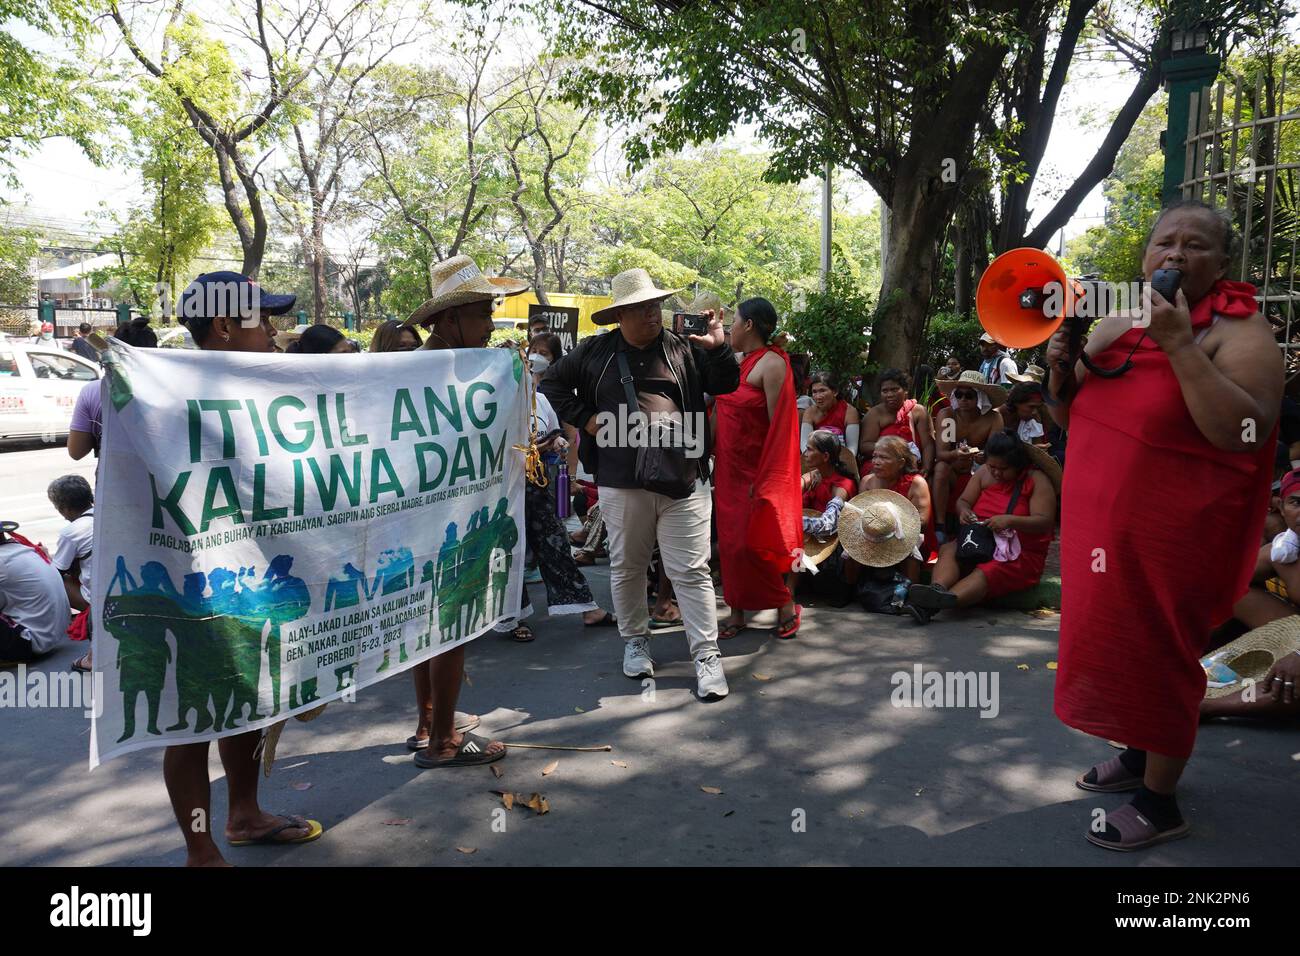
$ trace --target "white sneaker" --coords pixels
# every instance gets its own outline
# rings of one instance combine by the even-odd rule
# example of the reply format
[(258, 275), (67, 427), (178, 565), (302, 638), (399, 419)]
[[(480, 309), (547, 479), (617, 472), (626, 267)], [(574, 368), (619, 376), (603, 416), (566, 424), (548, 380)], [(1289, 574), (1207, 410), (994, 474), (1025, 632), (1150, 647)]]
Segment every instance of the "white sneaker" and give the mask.
[(721, 655), (712, 654), (695, 662), (695, 668), (697, 676), (697, 695), (702, 700), (725, 698), (730, 692), (723, 670)]
[(626, 641), (623, 668), (624, 675), (630, 678), (653, 677), (654, 671), (654, 663), (649, 653), (649, 636), (639, 636)]

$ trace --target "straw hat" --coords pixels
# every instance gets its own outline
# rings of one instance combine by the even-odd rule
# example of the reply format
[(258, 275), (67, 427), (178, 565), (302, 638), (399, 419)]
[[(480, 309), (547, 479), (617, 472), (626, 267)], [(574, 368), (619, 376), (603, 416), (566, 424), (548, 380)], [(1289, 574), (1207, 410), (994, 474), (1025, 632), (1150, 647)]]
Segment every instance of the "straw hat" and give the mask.
[(848, 555), (859, 563), (871, 567), (890, 567), (912, 555), (922, 537), (922, 522), (916, 507), (905, 497), (893, 491), (882, 489), (864, 492), (846, 502), (841, 513), (838, 529), (840, 541)]
[(1022, 443), (1031, 461), (1031, 466), (1043, 472), (1051, 481), (1059, 500), (1061, 491), (1063, 471), (1061, 465), (1045, 450), (1027, 442)]
[(1272, 622), (1249, 632), (1200, 660), (1210, 682), (1226, 684), (1219, 687), (1207, 686), (1205, 698), (1213, 699), (1238, 693), (1246, 687), (1246, 680), (1261, 681), (1275, 662), (1293, 652), (1300, 651), (1300, 615), (1293, 615)]
[[(834, 552), (839, 543), (838, 533), (833, 533), (825, 540), (816, 537), (806, 532), (803, 537), (802, 549), (805, 557), (809, 563), (815, 566), (821, 563)], [(822, 512), (812, 509), (804, 508), (803, 517), (817, 518), (821, 516)]]
[[(261, 744), (264, 775), (269, 778), (279, 739), (288, 720), (278, 722), (265, 730)], [(325, 709), (328, 704), (321, 704), (320, 706), (296, 715), (296, 719), (300, 721), (310, 721), (319, 716)]]
[(403, 325), (421, 324), (431, 316), (450, 308), (472, 302), (492, 300), (498, 297), (517, 295), (529, 289), (527, 280), (485, 276), (469, 256), (459, 255), (430, 266), (431, 287), (434, 291), (433, 297), (427, 300), (404, 321)]
[(595, 325), (606, 325), (616, 323), (617, 311), (623, 307), (648, 302), (660, 302), (676, 294), (679, 290), (665, 290), (657, 288), (646, 270), (641, 268), (634, 268), (617, 274), (611, 282), (611, 293), (614, 301), (609, 305), (592, 313), (591, 320)]
[(960, 387), (970, 387), (982, 392), (987, 396), (995, 407), (1005, 404), (1009, 393), (1001, 386), (987, 383), (979, 371), (973, 370), (966, 370), (955, 380), (936, 380), (936, 386), (940, 392), (946, 396), (954, 389)]
[(1008, 374), (1007, 378), (1018, 383), (1031, 382), (1042, 384), (1046, 373), (1042, 367), (1031, 364), (1026, 369), (1024, 374)]

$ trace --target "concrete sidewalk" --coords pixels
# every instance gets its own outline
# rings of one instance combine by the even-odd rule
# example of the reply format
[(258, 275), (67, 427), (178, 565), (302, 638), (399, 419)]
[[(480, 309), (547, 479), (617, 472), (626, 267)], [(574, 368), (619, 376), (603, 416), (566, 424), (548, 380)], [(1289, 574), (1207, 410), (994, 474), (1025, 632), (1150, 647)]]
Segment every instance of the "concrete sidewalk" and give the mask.
[[(613, 629), (582, 629), (579, 617), (531, 619), (538, 640), (524, 645), (490, 633), (471, 646), (461, 709), (483, 714), (483, 731), (510, 742), (614, 746), (609, 754), (515, 750), (502, 762), (500, 781), (486, 768), (418, 771), (402, 743), (415, 728), (411, 679), (402, 673), (308, 723), (289, 722), (273, 773), (261, 786), (265, 808), (314, 816), (328, 828), (322, 840), (297, 848), (225, 849), (229, 860), (242, 865), (919, 865), (1293, 865), (1300, 856), (1300, 829), (1292, 825), (1300, 786), (1300, 728), (1223, 723), (1204, 727), (1180, 797), (1194, 830), (1189, 838), (1140, 854), (1109, 853), (1083, 840), (1094, 807), (1117, 808), (1127, 797), (1084, 793), (1072, 786), (1076, 774), (1115, 751), (1058, 723), (1051, 710), (1057, 638), (1055, 621), (1010, 611), (943, 616), (926, 629), (901, 619), (818, 606), (807, 609), (798, 640), (778, 643), (760, 626), (723, 645), (732, 695), (718, 704), (699, 703), (682, 631), (662, 632), (651, 645), (658, 664), (653, 700), (621, 673), (622, 644)], [(89, 724), (77, 709), (1, 711), (0, 862), (7, 865), (178, 865), (184, 853), (161, 780), (161, 749), (133, 754), (86, 771)], [(981, 719), (978, 709), (911, 709), (892, 706), (893, 673), (924, 670), (989, 672), (999, 678), (998, 714)], [(493, 832), (496, 789), (545, 795), (551, 811), (542, 817), (519, 807), (504, 814), (506, 832)], [(226, 793), (213, 747), (214, 819), (224, 826)], [(587, 572), (599, 599), (609, 607), (607, 565)], [(41, 668), (65, 669), (78, 653), (70, 644)]]

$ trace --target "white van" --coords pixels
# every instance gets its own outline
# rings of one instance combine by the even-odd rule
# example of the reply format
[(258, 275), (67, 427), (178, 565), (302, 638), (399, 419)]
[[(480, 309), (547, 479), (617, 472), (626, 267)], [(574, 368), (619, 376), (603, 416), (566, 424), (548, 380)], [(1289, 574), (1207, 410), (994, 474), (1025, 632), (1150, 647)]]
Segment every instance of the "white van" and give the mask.
[(55, 438), (67, 435), (75, 401), (84, 385), (101, 377), (103, 373), (99, 366), (55, 345), (30, 344), (0, 337), (0, 440), (40, 437)]

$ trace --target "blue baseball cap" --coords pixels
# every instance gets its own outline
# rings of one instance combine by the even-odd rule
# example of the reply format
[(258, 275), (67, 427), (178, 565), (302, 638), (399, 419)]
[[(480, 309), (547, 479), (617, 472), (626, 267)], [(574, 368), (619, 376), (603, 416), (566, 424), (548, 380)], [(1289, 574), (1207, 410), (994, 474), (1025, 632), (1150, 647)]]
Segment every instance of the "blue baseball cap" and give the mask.
[(244, 275), (233, 271), (221, 271), (199, 275), (182, 293), (177, 314), (180, 321), (187, 324), (189, 320), (211, 320), (218, 317), (258, 320), (265, 315), (273, 316), (287, 314), (296, 303), (296, 294), (276, 295), (265, 292), (255, 281)]

